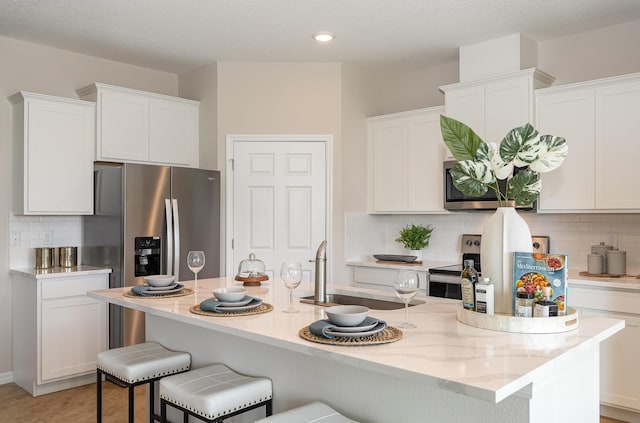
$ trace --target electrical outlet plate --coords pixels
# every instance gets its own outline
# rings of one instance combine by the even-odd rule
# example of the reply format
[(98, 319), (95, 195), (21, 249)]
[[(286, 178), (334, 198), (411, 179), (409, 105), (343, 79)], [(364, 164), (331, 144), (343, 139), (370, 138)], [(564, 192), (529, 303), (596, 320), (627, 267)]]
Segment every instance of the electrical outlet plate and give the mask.
[(19, 247), (20, 245), (20, 232), (16, 231), (11, 231), (10, 233), (9, 246), (12, 247)]
[(45, 230), (40, 232), (40, 237), (43, 245), (51, 245), (52, 243), (52, 231), (50, 230)]

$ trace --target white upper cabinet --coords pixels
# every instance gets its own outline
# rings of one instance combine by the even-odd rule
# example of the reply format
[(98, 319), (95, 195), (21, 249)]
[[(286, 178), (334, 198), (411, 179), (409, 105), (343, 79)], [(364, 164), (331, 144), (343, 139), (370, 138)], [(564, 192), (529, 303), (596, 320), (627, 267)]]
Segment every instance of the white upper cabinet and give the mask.
[(541, 90), (536, 92), (537, 113), (537, 127), (540, 132), (565, 137), (569, 147), (569, 153), (563, 165), (555, 171), (542, 175), (542, 188), (538, 211), (549, 212), (640, 212), (640, 198), (629, 193), (629, 184), (636, 180), (636, 158), (640, 152), (640, 145), (637, 139), (640, 128), (640, 121), (637, 117), (637, 111), (640, 106), (640, 74), (629, 75)]
[(77, 91), (82, 98), (95, 101), (97, 105), (97, 125), (96, 160), (166, 164), (191, 167), (198, 167), (199, 137), (199, 102), (185, 99), (96, 83)]
[(93, 213), (93, 161), (95, 137), (95, 105), (90, 102), (25, 92), (20, 92), (9, 98), (14, 106), (13, 112), (14, 196), (13, 200), (14, 212), (27, 215), (80, 215)]
[(442, 140), (439, 121), (443, 108), (436, 107), (368, 118), (368, 213), (443, 213), (443, 160), (446, 155), (446, 148)]
[(540, 70), (530, 69), (506, 75), (477, 81), (452, 84), (440, 87), (445, 95), (445, 114), (462, 122), (469, 126), (486, 142), (500, 142), (505, 135), (512, 129), (533, 121), (534, 115), (534, 101), (533, 93), (534, 89), (549, 86), (554, 79)]

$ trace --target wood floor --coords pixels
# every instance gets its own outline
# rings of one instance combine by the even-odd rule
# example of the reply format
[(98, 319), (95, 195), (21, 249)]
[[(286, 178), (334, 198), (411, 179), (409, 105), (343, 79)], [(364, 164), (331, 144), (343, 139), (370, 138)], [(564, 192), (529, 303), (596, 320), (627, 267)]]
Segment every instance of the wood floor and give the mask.
[[(38, 422), (59, 423), (83, 423), (96, 421), (96, 397), (95, 384), (88, 385), (42, 396), (35, 398), (11, 382), (10, 384), (0, 385), (0, 423), (34, 423)], [(109, 382), (103, 382), (103, 423), (123, 423), (127, 421), (127, 390), (119, 387)], [(146, 413), (146, 385), (142, 385), (135, 388), (135, 408), (136, 422), (144, 422)], [(625, 423), (618, 420), (601, 417), (600, 423)]]

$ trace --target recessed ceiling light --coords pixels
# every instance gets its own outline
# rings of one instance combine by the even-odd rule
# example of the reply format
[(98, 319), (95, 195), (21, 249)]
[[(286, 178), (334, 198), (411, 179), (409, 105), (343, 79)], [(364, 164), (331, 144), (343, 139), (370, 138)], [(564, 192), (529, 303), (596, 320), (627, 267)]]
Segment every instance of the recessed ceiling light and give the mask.
[(327, 42), (332, 41), (335, 37), (334, 35), (328, 32), (320, 32), (313, 34), (313, 38), (317, 41), (322, 42)]

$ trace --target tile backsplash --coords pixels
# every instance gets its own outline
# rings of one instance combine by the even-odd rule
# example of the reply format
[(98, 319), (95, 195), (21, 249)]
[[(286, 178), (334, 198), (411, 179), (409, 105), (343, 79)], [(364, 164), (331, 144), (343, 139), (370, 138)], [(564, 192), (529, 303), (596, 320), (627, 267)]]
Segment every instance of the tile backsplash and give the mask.
[[(401, 227), (411, 223), (435, 226), (429, 245), (424, 251), (424, 260), (457, 262), (461, 259), (460, 246), (460, 235), (464, 233), (481, 234), (485, 221), (491, 216), (491, 212), (465, 212), (442, 215), (369, 215), (365, 213), (346, 213), (345, 218), (345, 261), (356, 261), (371, 258), (372, 254), (384, 253), (393, 254), (408, 254), (395, 240)], [(626, 252), (627, 274), (640, 274), (640, 214), (540, 214), (522, 212), (521, 215), (528, 224), (533, 235), (550, 235), (552, 253), (569, 254), (569, 268), (575, 271), (586, 271), (587, 256), (592, 245), (604, 242)]]
[[(9, 225), (10, 237), (9, 260), (10, 268), (33, 268), (35, 264), (35, 253), (34, 248), (41, 247), (81, 246), (82, 236), (82, 221), (80, 216), (27, 216), (11, 214)], [(81, 263), (80, 255), (77, 263)], [(79, 247), (78, 254), (82, 254)]]

